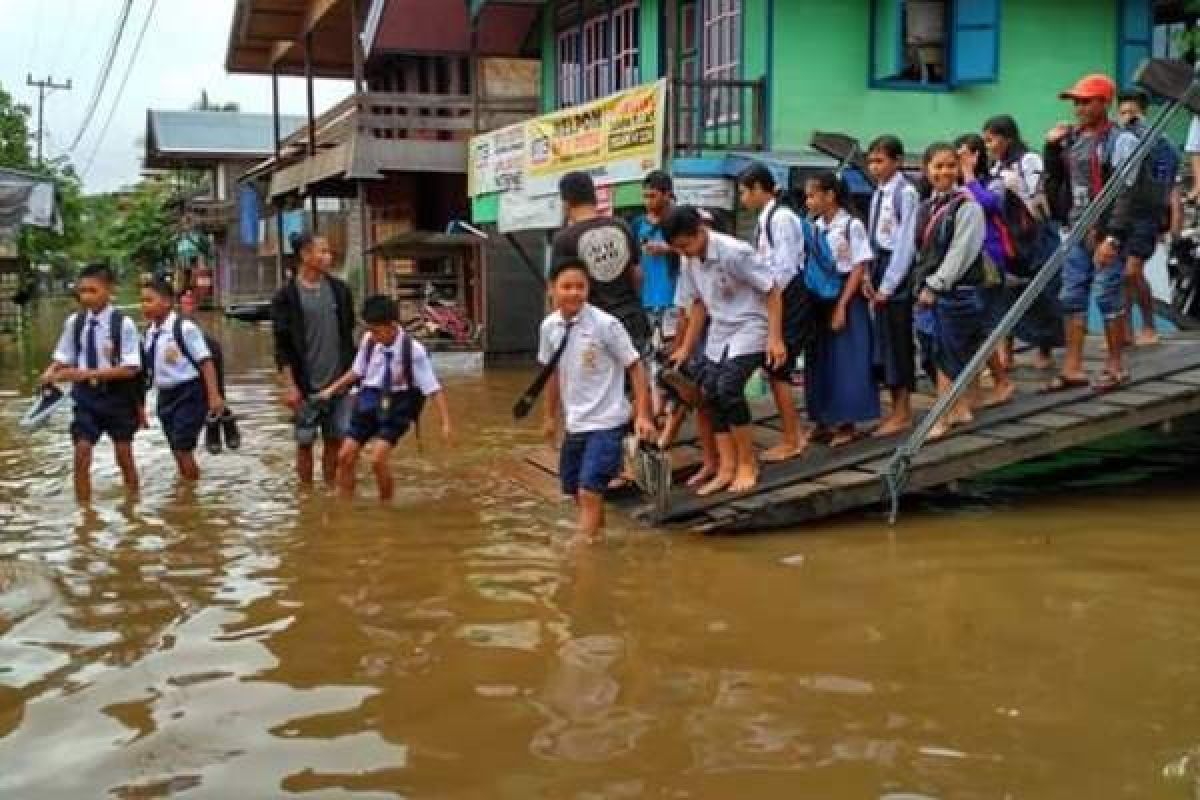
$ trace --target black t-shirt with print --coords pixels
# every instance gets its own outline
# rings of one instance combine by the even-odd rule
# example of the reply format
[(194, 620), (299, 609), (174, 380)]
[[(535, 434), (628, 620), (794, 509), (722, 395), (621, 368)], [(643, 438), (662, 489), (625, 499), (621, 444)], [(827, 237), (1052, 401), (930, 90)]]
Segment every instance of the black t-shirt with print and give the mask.
[(567, 258), (577, 258), (587, 267), (590, 278), (589, 300), (591, 304), (621, 320), (636, 344), (641, 345), (648, 336), (648, 329), (639, 294), (635, 285), (632, 267), (638, 263), (638, 247), (630, 228), (622, 219), (608, 217), (597, 217), (570, 225), (557, 233), (553, 240), (551, 259), (554, 265)]

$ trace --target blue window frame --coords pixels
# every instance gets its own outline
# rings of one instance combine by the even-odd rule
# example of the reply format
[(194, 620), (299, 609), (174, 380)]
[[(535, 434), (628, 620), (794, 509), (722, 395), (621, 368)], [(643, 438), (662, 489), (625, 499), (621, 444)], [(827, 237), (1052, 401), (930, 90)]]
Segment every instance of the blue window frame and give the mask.
[(1117, 69), (1118, 83), (1122, 88), (1133, 85), (1133, 76), (1139, 65), (1151, 56), (1154, 33), (1154, 10), (1152, 0), (1119, 0)]
[(930, 91), (947, 91), (960, 86), (995, 82), (998, 76), (999, 52), (1000, 0), (872, 0), (870, 18), (869, 83), (870, 87)]
[(640, 0), (564, 0), (556, 6), (555, 69), (558, 108), (564, 108), (588, 102), (640, 83)]

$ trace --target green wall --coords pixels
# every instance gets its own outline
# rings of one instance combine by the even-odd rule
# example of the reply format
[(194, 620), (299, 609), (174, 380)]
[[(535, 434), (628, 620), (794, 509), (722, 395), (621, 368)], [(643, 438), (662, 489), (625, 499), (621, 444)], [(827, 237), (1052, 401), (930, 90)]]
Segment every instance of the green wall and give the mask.
[(979, 129), (989, 115), (1011, 113), (1032, 145), (1057, 120), (1071, 118), (1070, 106), (1056, 98), (1058, 92), (1089, 72), (1115, 73), (1117, 48), (1117, 0), (1004, 0), (1001, 14), (1000, 69), (997, 83), (936, 92), (868, 88), (870, 0), (775, 0), (774, 69), (771, 78), (771, 149), (783, 151), (807, 148), (813, 130), (841, 131), (865, 140), (882, 133), (897, 133), (912, 153), (936, 140)]

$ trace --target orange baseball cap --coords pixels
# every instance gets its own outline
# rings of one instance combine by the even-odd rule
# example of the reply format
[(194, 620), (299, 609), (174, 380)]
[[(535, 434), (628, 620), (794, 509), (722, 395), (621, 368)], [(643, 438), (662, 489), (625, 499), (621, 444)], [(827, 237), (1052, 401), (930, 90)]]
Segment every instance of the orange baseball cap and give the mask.
[(1070, 89), (1060, 93), (1060, 99), (1081, 100), (1089, 100), (1102, 99), (1108, 103), (1112, 102), (1116, 95), (1116, 84), (1108, 76), (1101, 74), (1092, 74), (1082, 78)]

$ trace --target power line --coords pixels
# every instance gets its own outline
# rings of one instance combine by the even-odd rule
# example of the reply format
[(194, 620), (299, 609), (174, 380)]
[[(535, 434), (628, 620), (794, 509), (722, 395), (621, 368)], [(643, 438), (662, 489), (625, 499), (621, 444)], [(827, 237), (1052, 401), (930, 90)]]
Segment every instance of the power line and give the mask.
[(118, 23), (106, 54), (99, 78), (92, 96), (85, 111), (81, 125), (68, 150), (73, 152), (77, 147), (82, 139), (93, 117), (110, 74), (131, 10), (133, 0), (125, 0), (118, 19)]
[(124, 71), (111, 107), (84, 167), (82, 173), (85, 178), (88, 174), (111, 125), (136, 62), (143, 42), (150, 25), (158, 0), (151, 0), (145, 19), (137, 37), (129, 60)]

